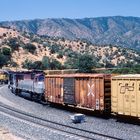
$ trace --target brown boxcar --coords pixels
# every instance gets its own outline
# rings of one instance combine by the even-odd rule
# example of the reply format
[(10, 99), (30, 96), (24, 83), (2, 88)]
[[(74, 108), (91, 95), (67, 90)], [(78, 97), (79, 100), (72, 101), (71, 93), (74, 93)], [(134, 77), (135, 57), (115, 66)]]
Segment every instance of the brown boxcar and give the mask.
[(101, 111), (110, 112), (111, 108), (111, 75), (103, 74), (68, 74), (66, 75), (46, 75), (45, 78), (45, 97), (47, 101), (55, 103), (63, 104), (72, 105), (82, 108), (84, 108), (92, 110), (96, 110)]

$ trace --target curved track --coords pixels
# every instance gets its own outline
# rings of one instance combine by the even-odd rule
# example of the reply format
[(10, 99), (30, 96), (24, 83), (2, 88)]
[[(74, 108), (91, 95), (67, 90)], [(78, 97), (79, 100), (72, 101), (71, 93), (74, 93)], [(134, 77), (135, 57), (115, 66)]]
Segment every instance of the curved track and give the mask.
[(14, 117), (17, 118), (30, 122), (34, 123), (34, 124), (49, 128), (55, 130), (60, 131), (58, 132), (63, 132), (72, 136), (73, 136), (85, 139), (109, 139), (107, 140), (111, 139), (115, 140), (116, 138), (117, 140), (121, 138), (119, 138), (115, 137), (106, 135), (99, 133), (95, 132), (82, 129), (71, 126), (70, 126), (63, 124), (53, 121), (52, 121), (38, 117), (33, 115), (29, 113), (26, 113), (20, 110), (14, 109), (12, 107), (5, 105), (2, 103), (0, 103), (0, 111), (1, 111)]

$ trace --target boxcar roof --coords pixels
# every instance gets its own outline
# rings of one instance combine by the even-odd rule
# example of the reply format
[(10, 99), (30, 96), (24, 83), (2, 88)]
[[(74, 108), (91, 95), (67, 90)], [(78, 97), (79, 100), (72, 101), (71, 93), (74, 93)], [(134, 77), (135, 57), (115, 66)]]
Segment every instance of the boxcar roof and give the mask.
[(128, 74), (124, 75), (120, 75), (112, 77), (112, 79), (140, 79), (140, 74)]
[(82, 73), (78, 74), (79, 73), (75, 74), (62, 74), (56, 75), (58, 74), (52, 75), (47, 75), (44, 77), (111, 77), (111, 75), (109, 74), (80, 74)]

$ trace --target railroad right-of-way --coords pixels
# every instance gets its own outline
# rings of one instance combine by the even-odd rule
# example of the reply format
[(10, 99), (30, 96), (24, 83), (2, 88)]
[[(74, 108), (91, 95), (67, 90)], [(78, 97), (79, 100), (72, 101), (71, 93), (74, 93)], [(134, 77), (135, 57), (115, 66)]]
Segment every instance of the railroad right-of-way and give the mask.
[[(36, 116), (45, 120), (53, 121), (67, 126), (85, 130), (88, 131), (102, 134), (107, 136), (111, 136), (110, 139), (116, 138), (121, 139), (139, 139), (140, 135), (139, 129), (140, 127), (139, 125), (129, 124), (121, 122), (115, 122), (117, 121), (111, 118), (109, 119), (97, 118), (93, 116), (86, 116), (86, 120), (84, 123), (76, 124), (72, 123), (70, 119), (70, 115), (73, 115), (75, 112), (70, 111), (62, 109), (55, 108), (48, 105), (44, 105), (33, 102), (17, 96), (11, 93), (7, 86), (3, 86), (1, 87), (0, 88), (0, 102), (6, 105), (26, 113), (31, 115)], [(66, 134), (64, 131), (63, 133), (57, 130), (45, 128), (44, 129), (42, 124), (42, 126), (38, 126), (32, 122), (29, 122), (25, 120), (21, 120), (21, 118), (17, 119), (16, 119), (5, 113), (1, 110), (0, 115), (0, 123), (2, 126), (7, 128), (12, 132), (26, 139), (36, 139), (40, 140), (51, 139), (87, 139), (79, 136), (73, 136), (75, 135)], [(94, 138), (94, 136), (91, 138), (96, 139), (100, 139), (102, 138), (96, 135)], [(85, 136), (87, 135), (86, 133)]]

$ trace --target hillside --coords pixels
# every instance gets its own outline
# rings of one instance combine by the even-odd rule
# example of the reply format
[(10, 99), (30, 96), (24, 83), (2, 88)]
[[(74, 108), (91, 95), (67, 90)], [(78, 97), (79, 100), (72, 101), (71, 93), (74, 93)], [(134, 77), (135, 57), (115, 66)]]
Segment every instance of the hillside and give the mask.
[(1, 22), (0, 25), (1, 26), (11, 27), (23, 32), (24, 31), (29, 32), (34, 34), (50, 36), (51, 37), (63, 37), (71, 40), (72, 39), (77, 39), (77, 38), (81, 39), (85, 39), (92, 42), (93, 44), (100, 45), (110, 44), (118, 46), (125, 47), (140, 49), (140, 18), (136, 17), (126, 17), (116, 16), (114, 17), (104, 17), (94, 18), (74, 19), (69, 19), (65, 18), (59, 19), (45, 19), (27, 20), (8, 22)]
[(33, 64), (40, 68), (40, 65), (43, 61), (45, 64), (49, 61), (58, 66), (57, 68), (55, 67), (54, 69), (60, 68), (60, 64), (65, 68), (73, 68), (71, 67), (67, 67), (67, 64), (71, 61), (78, 58), (81, 54), (89, 54), (94, 58), (97, 63), (98, 64), (94, 67), (109, 67), (120, 66), (125, 64), (130, 63), (136, 64), (140, 62), (140, 53), (131, 49), (128, 49), (115, 46), (109, 45), (100, 46), (94, 45), (90, 42), (81, 40), (70, 40), (62, 38), (42, 37), (33, 34), (18, 32), (18, 31), (14, 29), (4, 28), (0, 28), (0, 57), (1, 61), (0, 62), (0, 66), (3, 66), (3, 64), (9, 67), (20, 67), (18, 68), (24, 67)]

